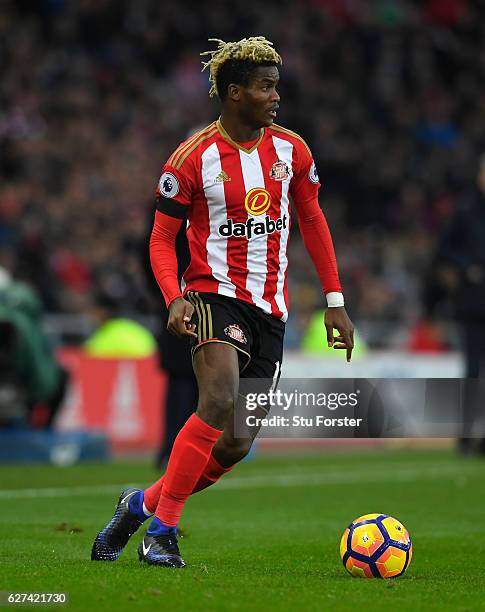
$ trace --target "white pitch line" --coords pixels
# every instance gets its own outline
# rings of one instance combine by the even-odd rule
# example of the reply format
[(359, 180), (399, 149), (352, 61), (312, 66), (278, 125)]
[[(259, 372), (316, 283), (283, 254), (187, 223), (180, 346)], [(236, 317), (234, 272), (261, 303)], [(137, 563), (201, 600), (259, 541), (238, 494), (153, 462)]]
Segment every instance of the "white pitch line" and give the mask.
[[(377, 469), (370, 467), (365, 470), (328, 471), (292, 473), (275, 475), (270, 473), (244, 477), (232, 477), (221, 481), (213, 490), (223, 491), (228, 490), (312, 486), (339, 485), (345, 485), (364, 482), (368, 483), (389, 481), (394, 482), (409, 482), (415, 480), (466, 478), (470, 473), (463, 470), (463, 465), (443, 465), (430, 468), (423, 468)], [(95, 485), (55, 488), (35, 488), (0, 491), (0, 499), (49, 498), (118, 493), (125, 487), (136, 485), (120, 484)]]
[(73, 487), (51, 488), (33, 488), (13, 490), (8, 490), (0, 491), (0, 499), (34, 498), (43, 497), (47, 498), (54, 497), (64, 497), (94, 494), (103, 494), (120, 493), (122, 489), (130, 485), (118, 484), (120, 485), (92, 485)]
[(449, 478), (461, 478), (467, 476), (456, 466), (440, 466), (431, 468), (408, 468), (379, 470), (372, 467), (363, 471), (337, 471), (331, 472), (323, 470), (319, 472), (311, 473), (303, 472), (299, 474), (257, 475), (246, 478), (233, 478), (221, 481), (217, 486), (220, 490), (229, 489), (264, 488), (270, 488), (321, 485), (345, 485), (364, 482), (368, 483), (389, 481), (396, 482), (407, 482), (415, 480)]

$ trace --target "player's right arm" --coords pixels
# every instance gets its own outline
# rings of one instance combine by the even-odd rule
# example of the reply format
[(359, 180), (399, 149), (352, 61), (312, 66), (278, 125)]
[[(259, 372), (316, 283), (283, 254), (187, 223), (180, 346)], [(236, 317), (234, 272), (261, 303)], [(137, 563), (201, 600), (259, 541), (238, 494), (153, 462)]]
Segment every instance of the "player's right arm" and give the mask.
[(150, 239), (150, 259), (153, 272), (164, 297), (169, 313), (167, 328), (171, 333), (179, 337), (195, 336), (195, 325), (190, 322), (194, 311), (193, 306), (183, 298), (177, 276), (177, 260), (175, 242), (177, 234), (183, 223), (192, 198), (193, 189), (190, 175), (165, 164), (156, 192), (157, 202), (154, 223)]

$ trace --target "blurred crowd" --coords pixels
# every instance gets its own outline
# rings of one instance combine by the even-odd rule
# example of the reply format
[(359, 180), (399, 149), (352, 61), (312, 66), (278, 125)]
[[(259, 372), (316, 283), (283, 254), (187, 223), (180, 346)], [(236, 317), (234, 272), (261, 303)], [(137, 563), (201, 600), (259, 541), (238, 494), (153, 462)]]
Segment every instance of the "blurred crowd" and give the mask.
[[(4, 0), (0, 6), (0, 266), (37, 288), (48, 312), (79, 313), (87, 311), (99, 290), (120, 304), (125, 314), (157, 313), (162, 298), (152, 291), (144, 269), (154, 190), (161, 166), (174, 148), (195, 127), (209, 123), (217, 116), (218, 104), (208, 98), (208, 75), (201, 72), (199, 53), (213, 47), (208, 38), (236, 39), (261, 33), (274, 42), (284, 61), (279, 92), (282, 97), (278, 122), (302, 134), (313, 150), (322, 184), (321, 202), (333, 233), (348, 309), (354, 320), (413, 323), (425, 314), (426, 289), (440, 237), (475, 181), (478, 155), (485, 150), (485, 10), (468, 0), (317, 0), (248, 2), (213, 0), (162, 2), (155, 0)], [(289, 326), (288, 342), (295, 347), (312, 312), (322, 303), (316, 279), (297, 233), (290, 247), (290, 297), (293, 314)]]

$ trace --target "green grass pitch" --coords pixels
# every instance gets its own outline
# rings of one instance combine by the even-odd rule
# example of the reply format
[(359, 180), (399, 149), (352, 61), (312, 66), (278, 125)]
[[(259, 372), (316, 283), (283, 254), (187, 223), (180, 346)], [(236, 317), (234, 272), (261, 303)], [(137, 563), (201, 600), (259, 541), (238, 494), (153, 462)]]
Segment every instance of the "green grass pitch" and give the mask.
[[(135, 552), (141, 536), (136, 534), (116, 563), (90, 562), (89, 557), (93, 537), (111, 516), (119, 492), (124, 484), (146, 485), (157, 476), (148, 462), (120, 462), (63, 468), (45, 467), (0, 467), (0, 590), (27, 592), (68, 592), (70, 601), (64, 608), (75, 610), (305, 610), (470, 610), (485, 610), (485, 460), (456, 458), (452, 451), (379, 450), (286, 457), (257, 457), (239, 466), (215, 487), (192, 497), (187, 504), (180, 527), (187, 533), (179, 543), (188, 567), (180, 571), (140, 565)], [(412, 563), (404, 577), (388, 581), (351, 578), (342, 566), (338, 548), (342, 531), (353, 518), (372, 511), (393, 515), (404, 523), (412, 536), (414, 551)]]

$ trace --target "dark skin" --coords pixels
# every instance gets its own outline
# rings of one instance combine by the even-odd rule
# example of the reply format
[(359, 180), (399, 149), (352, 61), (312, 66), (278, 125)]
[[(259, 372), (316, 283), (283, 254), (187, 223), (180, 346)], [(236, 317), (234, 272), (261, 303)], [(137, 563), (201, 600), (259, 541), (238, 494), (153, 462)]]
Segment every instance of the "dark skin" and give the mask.
[[(200, 418), (212, 427), (224, 430), (212, 451), (214, 457), (224, 467), (232, 466), (243, 458), (248, 452), (259, 428), (253, 428), (248, 434), (248, 438), (235, 438), (233, 412), (238, 401), (239, 377), (239, 367), (237, 351), (232, 345), (219, 343), (208, 343), (198, 348), (194, 355), (193, 364), (199, 390), (199, 401), (196, 413)], [(261, 128), (271, 126), (275, 118), (280, 98), (276, 90), (279, 79), (278, 69), (273, 66), (269, 67), (261, 66), (256, 69), (248, 85), (230, 84), (222, 105), (221, 122), (231, 138), (238, 142), (247, 142), (258, 138)], [(347, 361), (350, 361), (353, 347), (353, 326), (344, 307), (333, 307), (326, 310), (324, 322), (326, 328), (328, 345), (340, 350), (346, 350)], [(181, 297), (174, 300), (169, 307), (168, 331), (180, 338), (197, 337), (192, 319), (194, 308), (190, 302)], [(258, 409), (254, 415), (261, 417), (265, 416), (264, 410)], [(338, 335), (334, 338), (333, 329), (338, 330)]]

